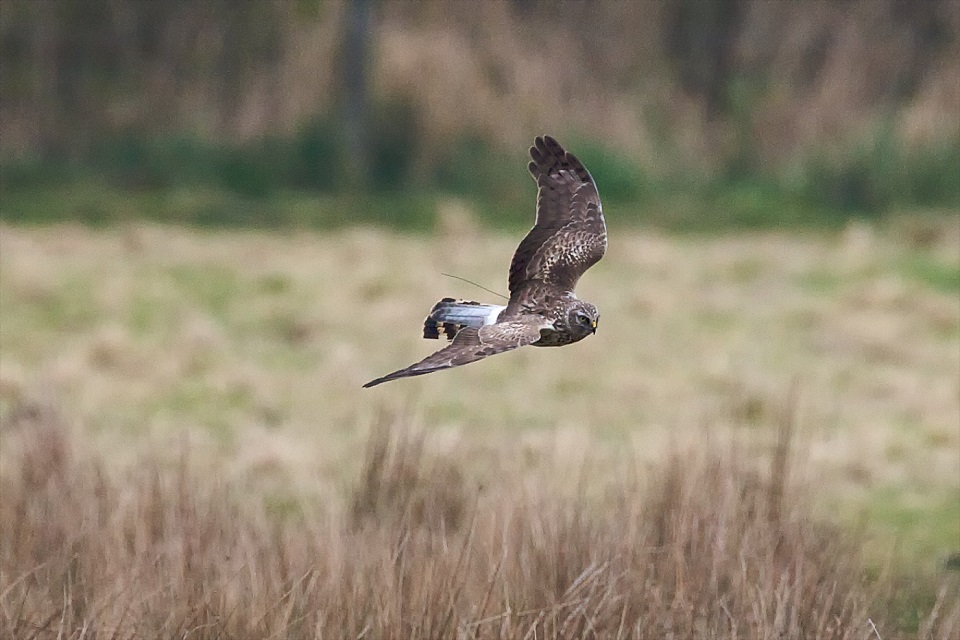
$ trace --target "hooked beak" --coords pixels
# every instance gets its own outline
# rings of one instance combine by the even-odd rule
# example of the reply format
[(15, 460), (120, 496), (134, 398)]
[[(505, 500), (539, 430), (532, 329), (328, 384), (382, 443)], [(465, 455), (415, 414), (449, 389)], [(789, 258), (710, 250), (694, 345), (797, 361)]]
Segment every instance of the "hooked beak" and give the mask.
[(596, 333), (597, 327), (598, 322), (595, 320), (591, 322), (592, 333), (594, 334)]

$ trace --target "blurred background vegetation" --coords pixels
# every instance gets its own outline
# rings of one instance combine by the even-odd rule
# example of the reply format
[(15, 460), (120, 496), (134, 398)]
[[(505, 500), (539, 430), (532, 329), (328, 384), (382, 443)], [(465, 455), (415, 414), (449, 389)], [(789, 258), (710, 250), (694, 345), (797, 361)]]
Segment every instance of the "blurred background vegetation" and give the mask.
[[(115, 620), (205, 637), (296, 637), (338, 627), (337, 612), (348, 611), (355, 636), (414, 637), (411, 627), (493, 637), (501, 618), (526, 637), (565, 610), (594, 617), (588, 598), (610, 607), (609, 628), (626, 628), (618, 608), (678, 637), (709, 620), (743, 637), (791, 636), (775, 624), (802, 622), (831, 636), (957, 639), (960, 541), (960, 306), (960, 0), (477, 0), (0, 0), (0, 496), (0, 636), (126, 637)], [(571, 349), (525, 349), (484, 364), (366, 391), (361, 384), (427, 354), (417, 323), (440, 294), (491, 299), (447, 272), (500, 288), (521, 230), (532, 223), (535, 188), (525, 168), (529, 144), (549, 132), (585, 161), (599, 184), (612, 234), (610, 252), (586, 277), (581, 292), (605, 313), (601, 333)]]
[(746, 0), (545, 3), (528, 0), (481, 3), (398, 3), (367, 0), (226, 1), (4, 0), (0, 6), (0, 191), (4, 221), (71, 220), (100, 224), (140, 218), (211, 226), (326, 227), (363, 222), (403, 229), (432, 228), (451, 197), (487, 226), (525, 226), (530, 220), (533, 188), (522, 165), (534, 135), (552, 133), (581, 157), (597, 179), (611, 220), (688, 229), (842, 224), (852, 217), (875, 218), (897, 213), (949, 213), (960, 207), (960, 3), (956, 0), (865, 0), (782, 2)]

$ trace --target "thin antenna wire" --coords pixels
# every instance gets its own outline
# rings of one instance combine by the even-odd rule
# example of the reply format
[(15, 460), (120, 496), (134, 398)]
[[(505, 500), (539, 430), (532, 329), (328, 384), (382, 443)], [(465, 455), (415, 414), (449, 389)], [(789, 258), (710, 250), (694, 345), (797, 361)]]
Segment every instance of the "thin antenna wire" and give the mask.
[(450, 274), (441, 272), (441, 275), (463, 281), (467, 283), (471, 284), (492, 294), (496, 295), (504, 299), (508, 300), (510, 299), (506, 296), (481, 285), (477, 283), (462, 277)]

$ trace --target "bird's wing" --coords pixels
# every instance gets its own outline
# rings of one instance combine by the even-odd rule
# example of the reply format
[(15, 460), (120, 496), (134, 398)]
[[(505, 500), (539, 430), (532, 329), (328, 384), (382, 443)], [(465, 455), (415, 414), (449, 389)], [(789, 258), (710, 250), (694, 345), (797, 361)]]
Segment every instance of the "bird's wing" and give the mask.
[(471, 363), (489, 356), (531, 344), (541, 338), (541, 329), (549, 329), (553, 327), (543, 316), (529, 315), (477, 328), (473, 327), (465, 327), (458, 332), (450, 344), (417, 363), (369, 382), (362, 386), (370, 387), (396, 379), (427, 374), (437, 371)]
[(528, 168), (539, 186), (535, 224), (518, 246), (510, 265), (509, 284), (511, 296), (520, 290), (525, 282), (538, 280), (571, 292), (581, 275), (604, 256), (607, 243), (606, 227), (597, 188), (590, 174), (579, 160), (567, 151), (552, 136), (537, 137), (530, 151), (532, 161)]

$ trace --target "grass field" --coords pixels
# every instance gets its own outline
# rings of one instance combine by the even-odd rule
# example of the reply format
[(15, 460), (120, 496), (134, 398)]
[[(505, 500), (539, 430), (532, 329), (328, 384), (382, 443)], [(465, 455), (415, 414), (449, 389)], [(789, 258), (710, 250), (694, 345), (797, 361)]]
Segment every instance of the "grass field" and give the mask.
[[(503, 290), (509, 258), (519, 238), (478, 230), (451, 204), (433, 235), (404, 235), (362, 228), (325, 233), (206, 232), (138, 225), (95, 231), (75, 226), (0, 226), (0, 479), (4, 483), (0, 533), (0, 626), (17, 637), (136, 637), (635, 637), (950, 638), (960, 627), (955, 577), (943, 568), (960, 550), (960, 230), (953, 220), (900, 219), (880, 228), (854, 224), (839, 234), (681, 236), (613, 229), (608, 256), (582, 280), (578, 292), (602, 311), (598, 335), (565, 349), (525, 349), (460, 369), (365, 390), (363, 382), (421, 358), (437, 345), (419, 339), (422, 315), (443, 295), (489, 300), (491, 295), (440, 274), (446, 271)], [(790, 426), (790, 456), (777, 455), (776, 444)]]

